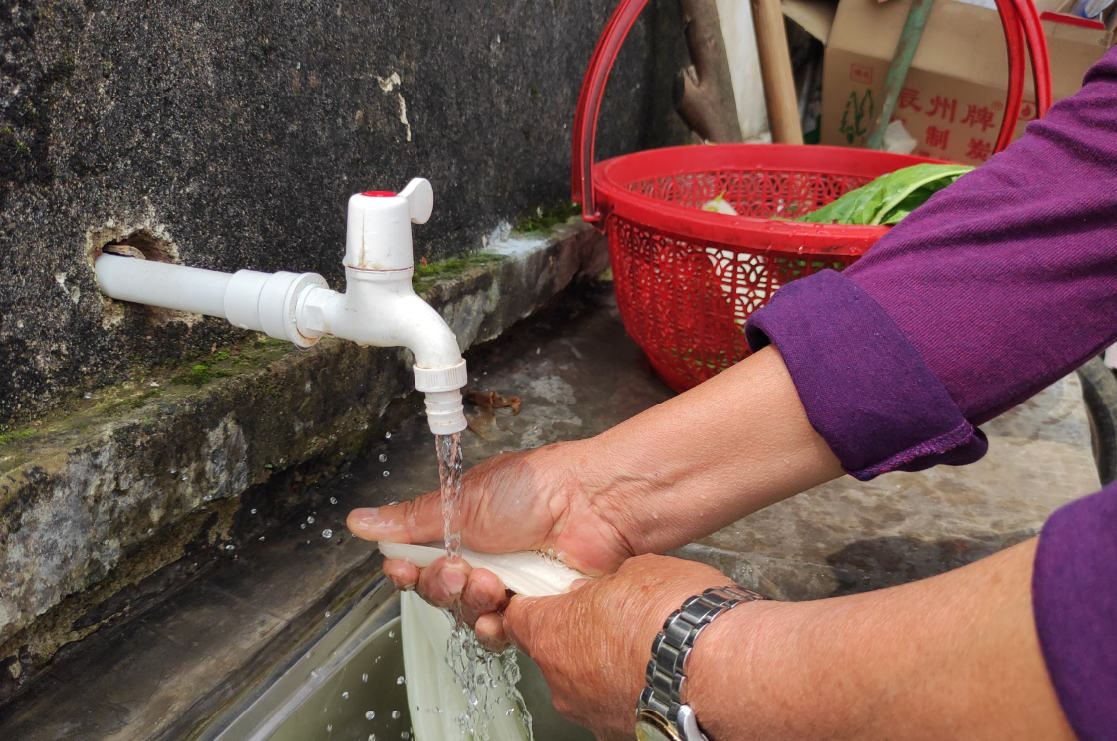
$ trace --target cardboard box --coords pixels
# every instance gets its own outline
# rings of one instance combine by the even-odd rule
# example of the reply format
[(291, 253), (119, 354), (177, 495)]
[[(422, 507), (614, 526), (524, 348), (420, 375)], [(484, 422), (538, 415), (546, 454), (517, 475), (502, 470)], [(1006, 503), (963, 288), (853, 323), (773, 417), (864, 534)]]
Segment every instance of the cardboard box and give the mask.
[[(936, 0), (893, 116), (901, 121), (919, 144), (915, 154), (978, 165), (990, 156), (1001, 124), (1008, 77), (1007, 51), (997, 11), (957, 0)], [(821, 127), (821, 144), (862, 147), (884, 92), (884, 81), (912, 0), (841, 0), (836, 9), (824, 0), (784, 0), (785, 13), (826, 44)], [(1075, 94), (1087, 69), (1101, 58), (1113, 39), (1113, 29), (1100, 30), (1046, 20), (1043, 25), (1049, 49), (1054, 100)], [(1017, 137), (1035, 114), (1034, 93), (1029, 75)], [(1065, 0), (1036, 0), (1037, 10), (1062, 10)], [(823, 33), (829, 13), (834, 20)]]

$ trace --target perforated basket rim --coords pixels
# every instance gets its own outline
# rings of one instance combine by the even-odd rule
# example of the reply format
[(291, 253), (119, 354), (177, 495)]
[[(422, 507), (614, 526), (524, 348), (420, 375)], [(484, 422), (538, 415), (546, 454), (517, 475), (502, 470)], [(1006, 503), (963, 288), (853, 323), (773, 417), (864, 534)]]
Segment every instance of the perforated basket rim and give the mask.
[(890, 229), (884, 226), (825, 225), (713, 213), (664, 201), (630, 190), (630, 183), (654, 178), (683, 176), (720, 170), (791, 171), (808, 175), (839, 175), (870, 179), (911, 165), (943, 162), (921, 157), (838, 147), (759, 144), (730, 144), (722, 145), (668, 147), (626, 154), (595, 164), (595, 187), (603, 217), (612, 214), (660, 233), (677, 235), (682, 238), (750, 250), (786, 253), (861, 256)]

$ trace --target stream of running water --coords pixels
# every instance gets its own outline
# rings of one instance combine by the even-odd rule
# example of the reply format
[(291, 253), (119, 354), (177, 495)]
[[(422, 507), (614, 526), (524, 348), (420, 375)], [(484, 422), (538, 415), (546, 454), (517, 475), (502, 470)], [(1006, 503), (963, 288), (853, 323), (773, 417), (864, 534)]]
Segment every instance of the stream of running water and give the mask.
[[(511, 648), (498, 655), (486, 651), (477, 640), (475, 632), (461, 619), (460, 608), (454, 611), (454, 626), (447, 647), (447, 661), (467, 700), (466, 713), (456, 719), (463, 740), (492, 741), (508, 741), (504, 738), (494, 738), (490, 732), (490, 723), (495, 713), (519, 714), (528, 741), (532, 739), (532, 721), (521, 693), (516, 686), (521, 676), (515, 649)], [(435, 435), (439, 471), (444, 543), (448, 559), (453, 562), (461, 558), (461, 498), (463, 465), (460, 432), (449, 435)]]

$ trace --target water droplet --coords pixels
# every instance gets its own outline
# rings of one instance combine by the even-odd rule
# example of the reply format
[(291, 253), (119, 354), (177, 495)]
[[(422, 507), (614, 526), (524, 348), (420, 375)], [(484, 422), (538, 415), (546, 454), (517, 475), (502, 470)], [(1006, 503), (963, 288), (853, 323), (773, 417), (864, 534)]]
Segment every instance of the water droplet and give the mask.
[(182, 481), (187, 481), (187, 476), (183, 475), (181, 478)]
[(326, 611), (325, 613), (325, 617), (328, 618), (331, 616), (331, 612), (330, 611)]
[(300, 529), (306, 530), (306, 525), (307, 524), (304, 523), (300, 524)]
[(379, 461), (383, 463), (384, 462), (386, 462), (388, 458), (387, 455), (383, 453), (379, 455)]
[[(207, 502), (212, 501), (213, 497), (211, 495), (207, 495), (203, 497), (203, 501)], [(183, 477), (183, 480), (185, 480), (185, 477)]]
[(312, 524), (316, 521), (314, 516), (308, 516), (307, 519), (307, 523)]
[(332, 732), (332, 724), (328, 724), (326, 728), (327, 732)]
[(344, 691), (342, 694), (342, 698), (344, 699), (348, 699), (349, 695), (349, 693), (348, 691)]
[(402, 716), (401, 715), (400, 711), (396, 710), (392, 711), (391, 716), (394, 719), (398, 719)]
[(257, 513), (257, 509), (251, 509), (250, 512), (251, 514), (255, 514)]
[(235, 549), (235, 546), (231, 544), (229, 544), (225, 546), (226, 551), (227, 550), (230, 551)]
[(337, 500), (336, 498), (331, 496), (329, 499), (331, 505), (335, 505), (337, 504)]
[(401, 739), (408, 739), (410, 735), (408, 731), (405, 731), (401, 733)]
[(333, 533), (334, 532), (330, 529), (325, 529), (322, 533), (322, 537), (328, 539), (332, 537)]
[(385, 439), (390, 439), (392, 435), (392, 434), (390, 431), (385, 433)]
[(92, 393), (88, 392), (87, 391), (84, 395), (84, 398), (87, 399), (91, 399), (92, 397)]
[(173, 475), (177, 474), (177, 469), (173, 468), (171, 469), (170, 470), (170, 474)]
[(384, 477), (388, 477), (390, 474), (390, 472), (386, 470), (382, 473)]
[(262, 536), (259, 539), (259, 541), (264, 541), (266, 537)]
[(375, 712), (371, 710), (365, 713), (365, 716), (367, 720), (373, 720), (375, 717)]
[(393, 631), (389, 631), (389, 638), (394, 638), (395, 636), (395, 632)]
[(364, 674), (362, 674), (362, 682), (366, 682), (367, 684), (369, 674), (366, 673)]
[(376, 741), (376, 735), (374, 734), (369, 734), (367, 741)]
[(405, 680), (406, 681), (404, 676), (399, 676), (397, 679), (397, 685), (401, 685), (405, 684)]

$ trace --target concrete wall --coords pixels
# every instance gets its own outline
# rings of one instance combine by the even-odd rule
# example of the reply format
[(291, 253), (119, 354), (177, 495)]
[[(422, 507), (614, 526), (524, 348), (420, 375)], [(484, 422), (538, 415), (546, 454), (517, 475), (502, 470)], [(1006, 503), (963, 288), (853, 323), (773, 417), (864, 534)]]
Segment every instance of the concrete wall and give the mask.
[[(584, 68), (615, 0), (225, 0), (0, 0), (0, 431), (18, 429), (83, 392), (145, 371), (152, 363), (195, 355), (235, 336), (217, 321), (164, 316), (104, 303), (96, 290), (89, 254), (107, 242), (124, 239), (188, 264), (217, 269), (313, 270), (339, 283), (346, 198), (361, 189), (400, 189), (412, 175), (426, 175), (436, 187), (436, 213), (429, 224), (417, 230), (417, 253), (433, 259), (474, 249), (500, 219), (567, 197), (571, 122)], [(655, 4), (637, 26), (613, 73), (597, 149), (603, 157), (643, 145), (652, 104)]]

